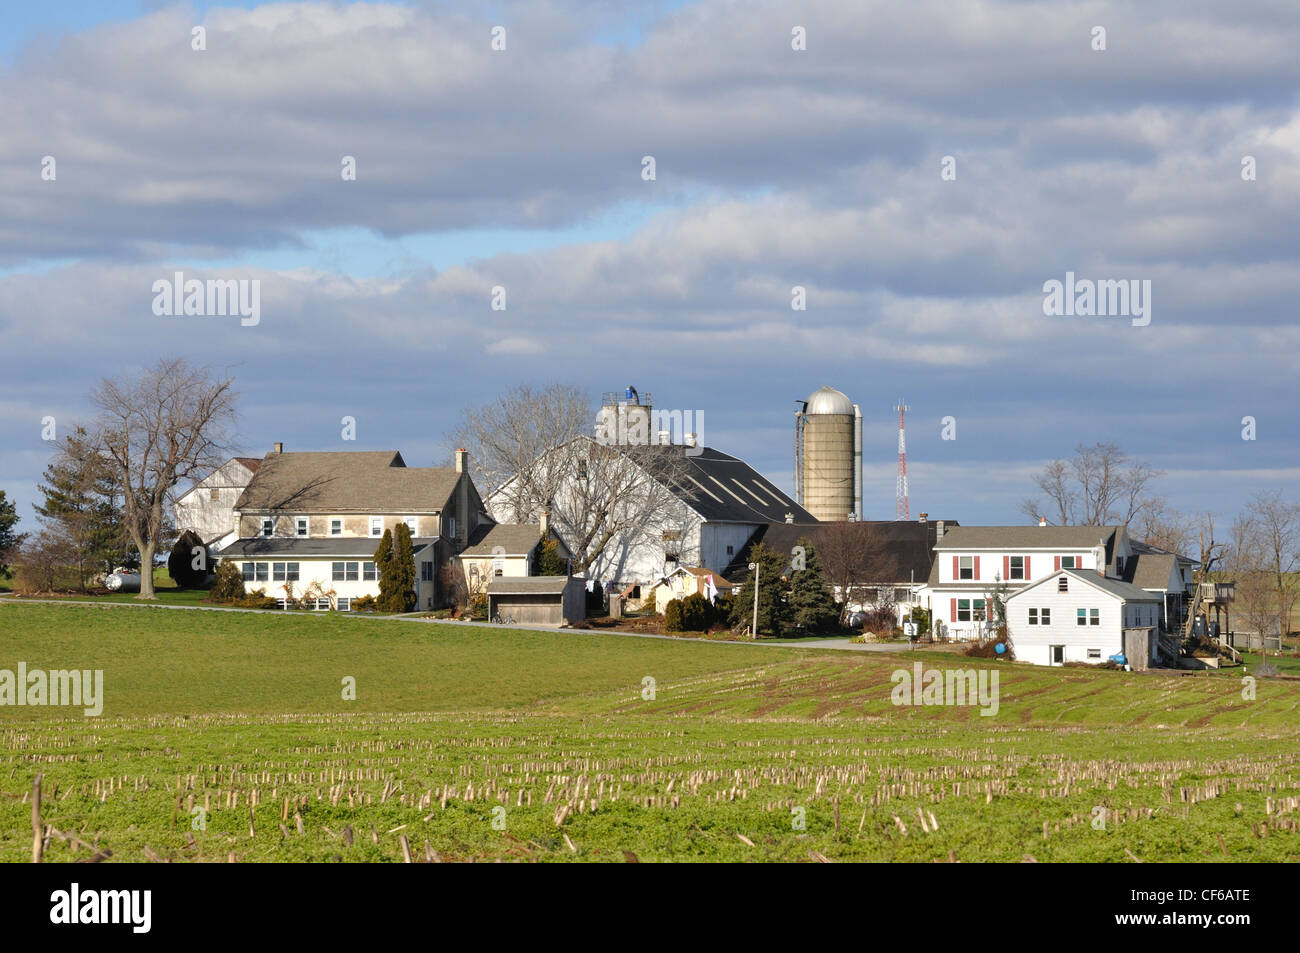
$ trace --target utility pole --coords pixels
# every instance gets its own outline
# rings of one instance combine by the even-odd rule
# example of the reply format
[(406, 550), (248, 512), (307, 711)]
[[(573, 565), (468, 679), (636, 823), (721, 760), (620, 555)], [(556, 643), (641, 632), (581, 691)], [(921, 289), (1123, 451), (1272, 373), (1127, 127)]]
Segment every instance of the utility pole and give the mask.
[(748, 564), (748, 568), (754, 572), (754, 595), (753, 618), (751, 632), (751, 637), (755, 639), (758, 637), (757, 628), (758, 599), (759, 591), (759, 585), (760, 565), (756, 562), (752, 562)]

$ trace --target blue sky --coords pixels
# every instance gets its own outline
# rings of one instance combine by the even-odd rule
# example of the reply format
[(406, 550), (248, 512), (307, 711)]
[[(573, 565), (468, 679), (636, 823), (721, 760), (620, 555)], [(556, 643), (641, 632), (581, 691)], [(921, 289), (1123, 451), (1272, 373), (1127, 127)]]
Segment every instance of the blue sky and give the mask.
[[(1297, 492), (1300, 458), (1294, 401), (1300, 346), (1296, 321), (1300, 143), (1298, 25), (1285, 4), (998, 2), (816, 2), (804, 4), (534, 2), (530, 3), (250, 4), (65, 3), (7, 9), (0, 24), (0, 380), (0, 482), (30, 526), (36, 484), (51, 449), (39, 436), (45, 415), (70, 425), (88, 414), (84, 394), (97, 380), (174, 354), (235, 372), (243, 398), (242, 450), (400, 448), (411, 463), (443, 462), (457, 416), (518, 383), (573, 382), (597, 395), (634, 383), (664, 407), (705, 413), (705, 438), (791, 488), (793, 402), (830, 383), (864, 406), (867, 517), (893, 517), (895, 398), (908, 399), (912, 510), (971, 523), (1018, 522), (1036, 470), (1083, 442), (1112, 441), (1165, 472), (1156, 487), (1175, 509), (1230, 519), (1256, 491)], [(256, 328), (218, 317), (162, 318), (151, 313), (152, 282), (179, 269), (193, 276), (260, 279), (263, 316)], [(1067, 273), (1098, 280), (1151, 280), (1152, 320), (1044, 315), (1042, 285)], [(340, 416), (358, 418), (358, 444), (340, 444)], [(492, 51), (489, 30), (506, 25), (507, 50)], [(207, 50), (190, 49), (192, 26), (206, 27)], [(790, 309), (794, 285), (807, 288), (807, 310)], [(489, 308), (493, 287), (507, 288), (507, 310)], [(939, 438), (943, 417), (957, 418), (957, 440)], [(1242, 417), (1257, 419), (1258, 439), (1241, 440)], [(356, 157), (356, 181), (340, 178), (342, 157)], [(1107, 50), (1090, 48), (1097, 24), (1107, 28)], [(56, 180), (41, 179), (43, 156), (57, 160)], [(791, 49), (793, 27), (805, 28), (807, 50)], [(655, 180), (641, 177), (644, 155), (656, 158)], [(955, 157), (956, 179), (941, 176), (945, 156)]]

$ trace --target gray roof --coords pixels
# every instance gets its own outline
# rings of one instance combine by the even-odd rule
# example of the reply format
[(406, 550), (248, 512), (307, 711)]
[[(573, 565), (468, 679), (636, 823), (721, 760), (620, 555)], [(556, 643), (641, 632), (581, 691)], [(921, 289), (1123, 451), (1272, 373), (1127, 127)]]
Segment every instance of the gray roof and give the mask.
[[(372, 559), (382, 537), (264, 537), (240, 538), (216, 554), (223, 558), (268, 558), (277, 556), (305, 558), (327, 558), (333, 556)], [(413, 547), (416, 552), (437, 542), (437, 537), (412, 539)]]
[[(657, 476), (666, 473), (672, 478), (662, 480), (672, 493), (707, 521), (759, 524), (784, 522), (788, 513), (795, 523), (816, 523), (815, 517), (744, 461), (716, 449), (705, 447), (688, 448), (679, 444), (636, 448), (630, 455)], [(661, 459), (665, 462), (658, 467), (655, 462)]]
[(487, 590), (488, 595), (515, 594), (561, 594), (575, 577), (565, 576), (534, 576), (532, 577), (497, 577), (490, 581)]
[[(901, 521), (862, 521), (847, 524), (881, 547), (884, 558), (882, 564), (893, 564), (892, 578), (876, 580), (879, 584), (926, 583), (934, 563), (934, 547), (938, 521)], [(822, 523), (802, 524), (773, 523), (758, 527), (721, 573), (728, 579), (743, 579), (747, 577), (751, 550), (758, 542), (782, 552), (790, 552), (793, 546), (806, 539), (815, 544), (816, 534)], [(959, 525), (949, 520), (945, 525), (953, 527)]]
[(470, 545), (459, 555), (464, 556), (492, 556), (495, 547), (501, 546), (506, 556), (529, 555), (541, 540), (541, 529), (539, 523), (523, 524), (499, 524), (483, 523), (476, 527), (470, 541)]
[(1118, 526), (1051, 526), (1029, 525), (1025, 526), (960, 526), (950, 529), (934, 547), (938, 550), (969, 549), (1074, 549), (1094, 547), (1103, 541), (1109, 549)]
[(1132, 557), (1125, 563), (1124, 572), (1125, 580), (1140, 588), (1165, 590), (1175, 569), (1183, 558), (1171, 553), (1162, 553), (1146, 552)]
[(311, 452), (271, 453), (265, 457), (235, 504), (237, 510), (319, 513), (359, 513), (382, 514), (440, 512), (455, 488), (461, 475), (453, 468), (408, 468), (398, 451), (343, 451), (339, 452)]
[(1128, 602), (1161, 602), (1163, 597), (1126, 582), (1101, 576), (1091, 571), (1067, 570), (1056, 572), (1009, 595), (1008, 599), (1029, 591), (1062, 575), (1073, 577), (1097, 587)]

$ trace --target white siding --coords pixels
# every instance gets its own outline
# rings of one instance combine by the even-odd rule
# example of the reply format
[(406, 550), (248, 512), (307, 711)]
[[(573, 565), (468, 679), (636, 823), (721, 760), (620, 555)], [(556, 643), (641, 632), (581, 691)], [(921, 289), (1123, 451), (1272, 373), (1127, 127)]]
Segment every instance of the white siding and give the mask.
[[(1064, 645), (1064, 661), (1099, 664), (1123, 650), (1122, 628), (1156, 624), (1160, 607), (1155, 603), (1127, 603), (1117, 596), (1071, 577), (1068, 592), (1059, 592), (1056, 582), (1050, 581), (1018, 594), (1008, 600), (1008, 628), (1017, 659), (1041, 665), (1051, 665), (1050, 645)], [(1040, 611), (1050, 609), (1051, 625), (1029, 625), (1030, 608)], [(1077, 610), (1098, 610), (1099, 625), (1089, 623), (1080, 627), (1077, 622)], [(1088, 658), (1088, 649), (1099, 649), (1100, 658)]]

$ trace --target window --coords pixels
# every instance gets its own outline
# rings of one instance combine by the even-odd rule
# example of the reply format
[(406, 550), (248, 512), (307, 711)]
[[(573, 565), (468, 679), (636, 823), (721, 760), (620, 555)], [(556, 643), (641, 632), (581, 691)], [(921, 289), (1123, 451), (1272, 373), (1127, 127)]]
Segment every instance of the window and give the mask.
[(967, 599), (959, 599), (957, 603), (958, 607), (957, 612), (957, 621), (966, 622), (971, 621), (971, 600)]
[(296, 517), (295, 522), (295, 535), (299, 537), (305, 537), (309, 535), (309, 519), (306, 517)]
[(362, 579), (365, 581), (375, 581), (378, 577), (376, 565), (373, 561), (362, 562)]
[(1089, 648), (1087, 651), (1087, 658), (1090, 660), (1100, 660), (1101, 656), (1101, 649)]
[(1078, 608), (1076, 611), (1076, 624), (1079, 626), (1084, 626), (1088, 624), (1088, 610), (1084, 608)]
[(338, 597), (336, 601), (338, 610), (341, 611), (350, 611), (350, 597)]
[(1038, 625), (1038, 610), (1035, 608), (1028, 608), (1028, 625), (1033, 626)]
[(250, 562), (246, 562), (242, 564), (243, 580), (246, 582), (254, 580), (254, 576), (255, 564)]
[(268, 537), (273, 535), (274, 527), (274, 520), (270, 517), (263, 517), (261, 520), (261, 536)]
[(269, 569), (269, 564), (262, 562), (263, 563), (244, 564), (247, 566), (252, 565), (254, 572), (253, 581), (263, 582), (268, 581)]
[(343, 521), (340, 519), (330, 519), (330, 536), (342, 536)]
[(448, 535), (453, 538), (456, 537), (456, 519), (453, 515), (448, 518)]
[(503, 570), (500, 568), (495, 568), (493, 571), (493, 577), (503, 577)]
[(1040, 608), (1040, 619), (1042, 625), (1047, 626), (1051, 624), (1051, 615), (1050, 617), (1051, 610), (1048, 608)]
[(334, 562), (332, 565), (332, 581), (357, 581), (359, 574), (359, 562)]
[(1089, 611), (1089, 623), (1093, 626), (1099, 626), (1099, 608), (1091, 608)]
[(209, 490), (209, 500), (212, 502), (218, 502), (220, 494), (218, 489), (214, 488)]
[(1067, 576), (1061, 576), (1058, 580), (1058, 592), (1068, 592), (1069, 590), (1068, 585), (1069, 581)]
[(379, 537), (383, 535), (383, 517), (371, 516), (369, 522), (371, 537)]
[(973, 621), (985, 621), (985, 600), (981, 599), (973, 600)]
[(1061, 556), (1061, 569), (1075, 569), (1080, 568), (1078, 564), (1078, 557), (1072, 556)]
[(299, 581), (299, 563), (295, 562), (277, 562), (272, 564), (272, 579), (275, 581)]
[(1009, 579), (1014, 580), (1022, 580), (1025, 578), (1024, 569), (1024, 557), (1020, 556), (1012, 556), (1009, 560)]
[(404, 521), (408, 528), (412, 537), (417, 536), (417, 517), (405, 517)]
[(433, 562), (429, 561), (421, 561), (421, 580), (425, 582), (429, 582), (433, 580)]
[(734, 555), (734, 546), (729, 544), (726, 548), (727, 555), (729, 556)]
[(974, 578), (973, 571), (973, 557), (969, 556), (961, 556), (959, 559), (959, 569), (958, 578), (964, 580)]

